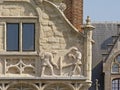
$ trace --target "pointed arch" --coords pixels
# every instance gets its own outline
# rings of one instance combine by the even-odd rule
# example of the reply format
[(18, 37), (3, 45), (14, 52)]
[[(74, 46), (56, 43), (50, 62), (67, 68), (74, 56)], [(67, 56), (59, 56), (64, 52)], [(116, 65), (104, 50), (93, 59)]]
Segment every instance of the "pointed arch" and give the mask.
[(57, 82), (59, 83), (54, 83), (46, 84), (43, 88), (43, 90), (47, 90), (51, 88), (67, 88), (64, 90), (68, 89), (66, 90), (74, 90), (74, 87), (70, 84), (65, 83), (61, 83)]
[(6, 90), (11, 90), (13, 88), (30, 88), (32, 90), (39, 90), (39, 89), (36, 85), (26, 82), (14, 82), (10, 84), (6, 87)]

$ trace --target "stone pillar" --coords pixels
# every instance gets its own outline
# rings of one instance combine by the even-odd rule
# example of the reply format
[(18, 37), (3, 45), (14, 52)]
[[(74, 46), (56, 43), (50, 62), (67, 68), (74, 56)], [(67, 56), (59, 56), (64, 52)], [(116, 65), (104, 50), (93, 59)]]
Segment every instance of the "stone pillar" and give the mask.
[(105, 86), (104, 84), (104, 90), (113, 90), (111, 89), (112, 85), (111, 86), (112, 83), (110, 75), (110, 72), (108, 71), (105, 72), (104, 82)]
[(88, 82), (91, 82), (92, 68), (92, 41), (93, 43), (92, 35), (92, 31), (94, 28), (90, 23), (90, 19), (88, 15), (85, 26), (83, 28), (85, 37), (84, 40), (84, 60), (85, 66), (84, 73), (87, 78), (88, 78)]

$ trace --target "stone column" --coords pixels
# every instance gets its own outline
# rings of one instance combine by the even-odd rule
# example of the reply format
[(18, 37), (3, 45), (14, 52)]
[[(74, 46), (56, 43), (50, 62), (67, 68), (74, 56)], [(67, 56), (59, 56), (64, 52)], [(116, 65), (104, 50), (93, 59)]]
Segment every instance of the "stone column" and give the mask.
[(91, 81), (92, 67), (92, 41), (93, 43), (92, 35), (92, 31), (94, 28), (90, 23), (90, 19), (88, 15), (85, 26), (83, 28), (85, 37), (84, 40), (84, 61), (85, 67), (84, 71), (86, 72), (84, 72), (85, 76), (88, 78), (88, 81), (87, 81), (90, 85)]
[(112, 83), (110, 75), (110, 72), (108, 71), (106, 71), (104, 79), (105, 84), (104, 82), (105, 86), (104, 84), (104, 90), (112, 90), (111, 87), (112, 87)]

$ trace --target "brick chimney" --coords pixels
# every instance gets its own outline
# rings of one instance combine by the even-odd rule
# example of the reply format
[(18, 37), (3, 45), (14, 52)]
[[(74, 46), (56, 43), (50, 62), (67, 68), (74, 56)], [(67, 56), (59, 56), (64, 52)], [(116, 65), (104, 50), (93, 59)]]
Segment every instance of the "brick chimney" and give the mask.
[(65, 13), (65, 14), (68, 19), (77, 29), (81, 31), (81, 26), (83, 22), (83, 0), (64, 0), (64, 2), (67, 6), (67, 8), (64, 13)]

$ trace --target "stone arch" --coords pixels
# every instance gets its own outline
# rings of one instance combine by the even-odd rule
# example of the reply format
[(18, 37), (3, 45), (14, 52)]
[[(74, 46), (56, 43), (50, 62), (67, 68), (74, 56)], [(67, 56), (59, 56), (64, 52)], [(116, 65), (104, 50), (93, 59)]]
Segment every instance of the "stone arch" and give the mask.
[(29, 88), (29, 90), (39, 90), (39, 88), (34, 84), (26, 82), (17, 82), (19, 83), (14, 82), (10, 84), (6, 87), (6, 90), (13, 90), (11, 89), (18, 90), (20, 88), (24, 88), (22, 89), (26, 88)]
[(43, 87), (43, 90), (52, 90), (54, 88), (56, 90), (59, 88), (61, 88), (65, 90), (74, 90), (74, 87), (70, 84), (65, 83), (61, 83), (57, 82), (59, 83), (52, 83), (48, 84)]
[[(111, 71), (111, 70), (114, 60), (116, 57), (117, 56), (120, 54), (120, 50), (119, 50), (115, 52), (111, 52), (111, 54), (107, 59), (105, 63), (104, 61), (103, 67), (103, 71), (105, 74), (105, 90), (111, 90), (112, 82), (112, 80), (116, 78), (120, 78), (119, 75), (114, 75)], [(111, 87), (108, 87), (109, 86)]]
[[(114, 53), (108, 58), (105, 63), (104, 69), (105, 71), (108, 71), (109, 68), (109, 72), (111, 70), (111, 66), (113, 61), (116, 58), (116, 56), (120, 54), (120, 50)], [(108, 68), (108, 67), (110, 67)], [(107, 70), (106, 70), (107, 69)]]

